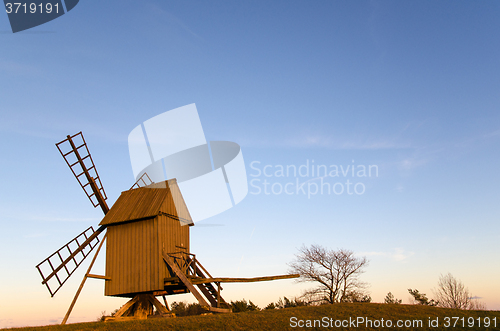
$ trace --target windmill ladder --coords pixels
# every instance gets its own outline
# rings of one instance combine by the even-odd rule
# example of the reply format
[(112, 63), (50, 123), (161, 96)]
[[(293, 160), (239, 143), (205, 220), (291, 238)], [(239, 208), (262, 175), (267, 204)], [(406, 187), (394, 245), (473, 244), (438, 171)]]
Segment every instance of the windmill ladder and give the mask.
[(180, 280), (196, 298), (201, 306), (209, 309), (207, 310), (214, 312), (227, 313), (231, 312), (231, 309), (227, 309), (221, 308), (216, 307), (217, 303), (216, 298), (220, 298), (220, 293), (217, 292), (213, 286), (214, 285), (207, 286), (207, 284), (202, 284), (198, 285), (201, 291), (207, 298), (211, 302), (212, 306), (209, 305), (205, 299), (189, 279), (176, 264), (173, 260), (168, 254), (163, 251), (162, 254), (164, 260), (167, 264)]

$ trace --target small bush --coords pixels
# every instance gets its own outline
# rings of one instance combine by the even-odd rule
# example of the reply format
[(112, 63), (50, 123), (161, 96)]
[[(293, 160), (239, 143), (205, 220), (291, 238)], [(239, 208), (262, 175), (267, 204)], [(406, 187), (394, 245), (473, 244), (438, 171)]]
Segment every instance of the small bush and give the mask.
[[(106, 311), (101, 311), (101, 314), (97, 319), (98, 322), (104, 322), (106, 318), (107, 317), (109, 317), (106, 315)], [(118, 309), (116, 309), (108, 316), (114, 317), (113, 316), (120, 310)]]
[(231, 301), (230, 306), (233, 312), (238, 313), (236, 312), (253, 311), (257, 311), (261, 309), (251, 301), (248, 301), (248, 302), (244, 299), (236, 301), (235, 302)]
[(361, 291), (351, 291), (346, 294), (346, 295), (342, 300), (342, 302), (348, 302), (355, 303), (353, 302), (367, 303), (371, 302), (372, 298), (367, 294), (366, 294)]
[(291, 300), (286, 297), (283, 297), (283, 299), (279, 298), (279, 299), (276, 303), (272, 303), (267, 306), (266, 309), (282, 309), (286, 308), (302, 306), (306, 306), (307, 304), (306, 302), (301, 300), (297, 298)]
[(402, 300), (400, 298), (399, 300), (395, 298), (393, 294), (390, 291), (386, 296), (384, 300), (385, 303), (388, 304), (401, 304), (402, 302)]
[(271, 302), (271, 303), (267, 305), (264, 309), (267, 310), (275, 309), (277, 308), (273, 302)]
[(104, 322), (106, 317), (106, 311), (101, 311), (101, 315), (95, 320), (98, 322)]
[(440, 303), (439, 302), (434, 300), (434, 299), (429, 300), (426, 295), (427, 294), (421, 293), (416, 289), (415, 290), (409, 289), (408, 289), (408, 291), (412, 296), (414, 298), (414, 302), (421, 305), (436, 306)]
[(187, 304), (186, 302), (173, 302), (171, 305), (171, 311), (177, 316), (185, 316), (200, 315), (206, 312), (206, 311), (200, 304), (196, 303)]

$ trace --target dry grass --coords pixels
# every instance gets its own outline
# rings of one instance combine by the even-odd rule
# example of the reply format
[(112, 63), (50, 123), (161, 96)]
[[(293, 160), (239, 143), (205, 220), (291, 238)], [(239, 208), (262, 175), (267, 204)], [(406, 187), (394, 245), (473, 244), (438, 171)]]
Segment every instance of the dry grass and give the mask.
[[(394, 327), (391, 329), (422, 330), (500, 330), (500, 311), (469, 311), (412, 305), (395, 305), (368, 303), (343, 303), (341, 304), (327, 305), (316, 307), (307, 306), (277, 310), (268, 310), (251, 312), (170, 318), (158, 318), (139, 321), (113, 322), (105, 323), (101, 322), (73, 324), (62, 326), (51, 326), (20, 328), (14, 330), (57, 331), (96, 330), (160, 330), (165, 331), (174, 330), (191, 331), (254, 330), (295, 330), (299, 329), (312, 330), (324, 330), (329, 328), (321, 327), (298, 327), (292, 328), (290, 324), (291, 318), (295, 317), (299, 320), (320, 320), (324, 317), (335, 320), (346, 320), (362, 317), (373, 321), (384, 319), (384, 321), (392, 320), (394, 324), (398, 320), (421, 320), (423, 327), (405, 328), (398, 328)], [(460, 318), (455, 328), (445, 328), (443, 324), (446, 317), (452, 318), (456, 317)], [(365, 327), (364, 325), (357, 328), (341, 328), (333, 327), (328, 329), (349, 330), (382, 330), (387, 328)], [(492, 322), (496, 317), (496, 327), (485, 328), (482, 323), (487, 316)], [(439, 328), (428, 327), (429, 318), (434, 319), (439, 318)], [(470, 318), (474, 318), (474, 326), (469, 328), (467, 322)], [(481, 327), (478, 326), (478, 318), (481, 319)], [(466, 327), (462, 327), (462, 316)]]

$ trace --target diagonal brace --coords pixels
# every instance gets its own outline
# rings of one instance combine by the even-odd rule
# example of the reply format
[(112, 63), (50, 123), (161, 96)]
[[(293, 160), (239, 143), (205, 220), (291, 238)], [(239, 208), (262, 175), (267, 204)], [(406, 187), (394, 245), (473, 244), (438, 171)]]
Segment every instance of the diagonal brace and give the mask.
[(164, 260), (181, 281), (189, 290), (196, 298), (201, 306), (210, 307), (210, 306), (203, 297), (194, 286), (191, 282), (186, 276), (179, 268), (172, 259), (172, 258), (168, 256), (165, 252), (166, 251), (162, 251), (162, 255)]

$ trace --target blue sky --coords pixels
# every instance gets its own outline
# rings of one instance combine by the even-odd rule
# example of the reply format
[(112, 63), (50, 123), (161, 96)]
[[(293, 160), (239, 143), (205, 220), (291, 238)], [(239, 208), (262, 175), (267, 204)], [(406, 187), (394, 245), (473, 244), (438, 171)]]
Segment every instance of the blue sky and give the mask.
[[(407, 302), (407, 288), (416, 288), (431, 296), (440, 275), (450, 272), (462, 281), (492, 309), (500, 310), (499, 225), (500, 76), (499, 1), (368, 1), (360, 2), (336, 1), (140, 1), (108, 1), (104, 3), (80, 2), (71, 12), (51, 22), (21, 33), (11, 34), (7, 15), (0, 15), (0, 181), (2, 283), (0, 289), (0, 326), (37, 325), (60, 322), (86, 268), (85, 264), (53, 299), (42, 285), (34, 266), (84, 229), (99, 222), (102, 214), (91, 207), (54, 145), (68, 135), (83, 131), (107, 192), (109, 205), (134, 182), (128, 154), (127, 136), (139, 123), (168, 110), (195, 102), (208, 140), (231, 140), (241, 144), (249, 181), (258, 177), (249, 164), (299, 166), (308, 162), (329, 165), (377, 165), (380, 173), (375, 178), (351, 178), (367, 187), (363, 195), (271, 195), (250, 193), (239, 205), (192, 228), (192, 250), (213, 275), (247, 277), (285, 273), (298, 247), (315, 243), (334, 249), (347, 248), (371, 259), (364, 276), (374, 301), (381, 302), (388, 291)], [(283, 296), (293, 297), (309, 286), (282, 281), (225, 286), (226, 300), (249, 299), (262, 306)], [(92, 320), (122, 305), (125, 300), (104, 297), (102, 281), (89, 280), (69, 322)], [(297, 179), (270, 177), (268, 181), (284, 185)], [(33, 304), (31, 320), (26, 318), (25, 298)], [(104, 259), (99, 259), (94, 273), (104, 272)], [(188, 296), (178, 296), (169, 300), (194, 300)], [(345, 182), (345, 178), (330, 178), (330, 183)], [(221, 244), (213, 246), (213, 237)]]

